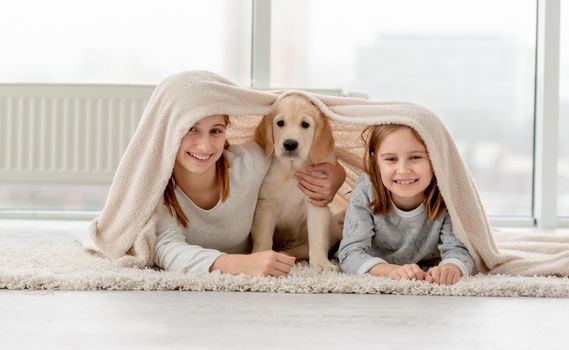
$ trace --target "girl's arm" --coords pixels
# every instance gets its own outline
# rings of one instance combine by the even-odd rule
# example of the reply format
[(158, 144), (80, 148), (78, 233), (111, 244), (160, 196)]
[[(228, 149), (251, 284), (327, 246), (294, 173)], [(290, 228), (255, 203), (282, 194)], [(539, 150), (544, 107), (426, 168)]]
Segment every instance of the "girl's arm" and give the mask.
[(272, 251), (267, 251), (251, 254), (226, 254), (214, 249), (208, 249), (195, 245), (188, 244), (180, 228), (176, 225), (158, 233), (155, 248), (156, 255), (155, 260), (156, 265), (167, 271), (192, 272), (210, 272), (216, 270), (222, 272), (236, 275), (242, 273), (248, 275), (266, 276), (270, 275), (275, 276), (287, 275), (294, 264), (296, 258)]
[(341, 269), (346, 273), (362, 275), (366, 273), (374, 266), (381, 263), (385, 263), (385, 260), (367, 253), (373, 250), (372, 241), (375, 234), (374, 225), (374, 216), (369, 207), (371, 187), (367, 175), (363, 174), (355, 185), (350, 197), (349, 205), (346, 211), (344, 222), (343, 235), (338, 254), (339, 256)]
[(454, 233), (451, 220), (450, 215), (446, 212), (441, 230), (440, 243), (438, 247), (440, 251), (442, 260), (439, 264), (439, 266), (447, 264), (453, 264), (460, 270), (462, 277), (470, 276), (474, 268), (474, 259), (468, 251), (464, 244), (457, 239)]
[(214, 261), (222, 254), (220, 251), (212, 249), (206, 249), (196, 245), (191, 245), (186, 242), (184, 235), (180, 228), (176, 226), (159, 231), (157, 234), (157, 239), (155, 245), (155, 264), (161, 268), (168, 271), (191, 272), (208, 272)]

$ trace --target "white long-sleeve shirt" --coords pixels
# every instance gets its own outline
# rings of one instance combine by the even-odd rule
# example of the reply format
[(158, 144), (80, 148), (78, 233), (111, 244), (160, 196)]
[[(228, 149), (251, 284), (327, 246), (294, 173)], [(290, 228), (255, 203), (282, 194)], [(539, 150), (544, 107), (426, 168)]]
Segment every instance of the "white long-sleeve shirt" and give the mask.
[(160, 218), (157, 225), (157, 232), (155, 264), (168, 271), (195, 272), (207, 272), (215, 260), (223, 253), (249, 253), (251, 248), (250, 239), (250, 233), (259, 190), (264, 177), (270, 163), (259, 146), (252, 141), (241, 145), (232, 145), (226, 150), (230, 164), (229, 172), (230, 182), (230, 193), (225, 202), (219, 201), (216, 206), (209, 210), (205, 210), (195, 205), (178, 186), (175, 190), (175, 195), (183, 211), (186, 215), (189, 223), (186, 228), (181, 227), (175, 217), (170, 214), (166, 206), (162, 204), (160, 208)]

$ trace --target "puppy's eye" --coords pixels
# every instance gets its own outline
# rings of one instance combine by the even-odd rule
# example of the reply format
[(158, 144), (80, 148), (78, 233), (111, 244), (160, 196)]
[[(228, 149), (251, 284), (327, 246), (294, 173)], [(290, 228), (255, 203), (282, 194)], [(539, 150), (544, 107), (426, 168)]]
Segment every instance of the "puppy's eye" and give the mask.
[(301, 123), (302, 128), (306, 129), (310, 127), (310, 124), (308, 122), (304, 121)]
[(277, 121), (276, 125), (279, 127), (283, 127), (285, 124), (283, 120), (278, 120), (280, 121)]

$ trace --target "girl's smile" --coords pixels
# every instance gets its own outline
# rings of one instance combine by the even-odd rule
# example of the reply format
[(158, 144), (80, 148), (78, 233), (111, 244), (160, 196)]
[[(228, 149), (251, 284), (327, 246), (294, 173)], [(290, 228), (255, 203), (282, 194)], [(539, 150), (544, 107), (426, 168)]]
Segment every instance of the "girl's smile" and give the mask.
[(195, 153), (187, 152), (186, 152), (190, 157), (199, 162), (208, 161), (206, 160), (210, 159), (213, 154), (205, 155), (200, 155)]
[(407, 185), (411, 185), (417, 183), (418, 179), (397, 179), (393, 181), (399, 185), (405, 186)]

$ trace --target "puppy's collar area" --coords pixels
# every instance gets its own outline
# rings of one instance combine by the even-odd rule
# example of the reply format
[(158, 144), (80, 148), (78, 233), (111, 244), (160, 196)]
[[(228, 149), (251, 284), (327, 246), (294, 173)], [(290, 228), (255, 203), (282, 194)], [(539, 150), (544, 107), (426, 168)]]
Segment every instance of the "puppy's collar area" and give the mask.
[(299, 157), (290, 157), (282, 156), (280, 157), (273, 157), (273, 166), (279, 167), (281, 172), (286, 173), (291, 172), (295, 172), (300, 170), (304, 171), (307, 167), (311, 165), (310, 161), (306, 159), (302, 159)]

